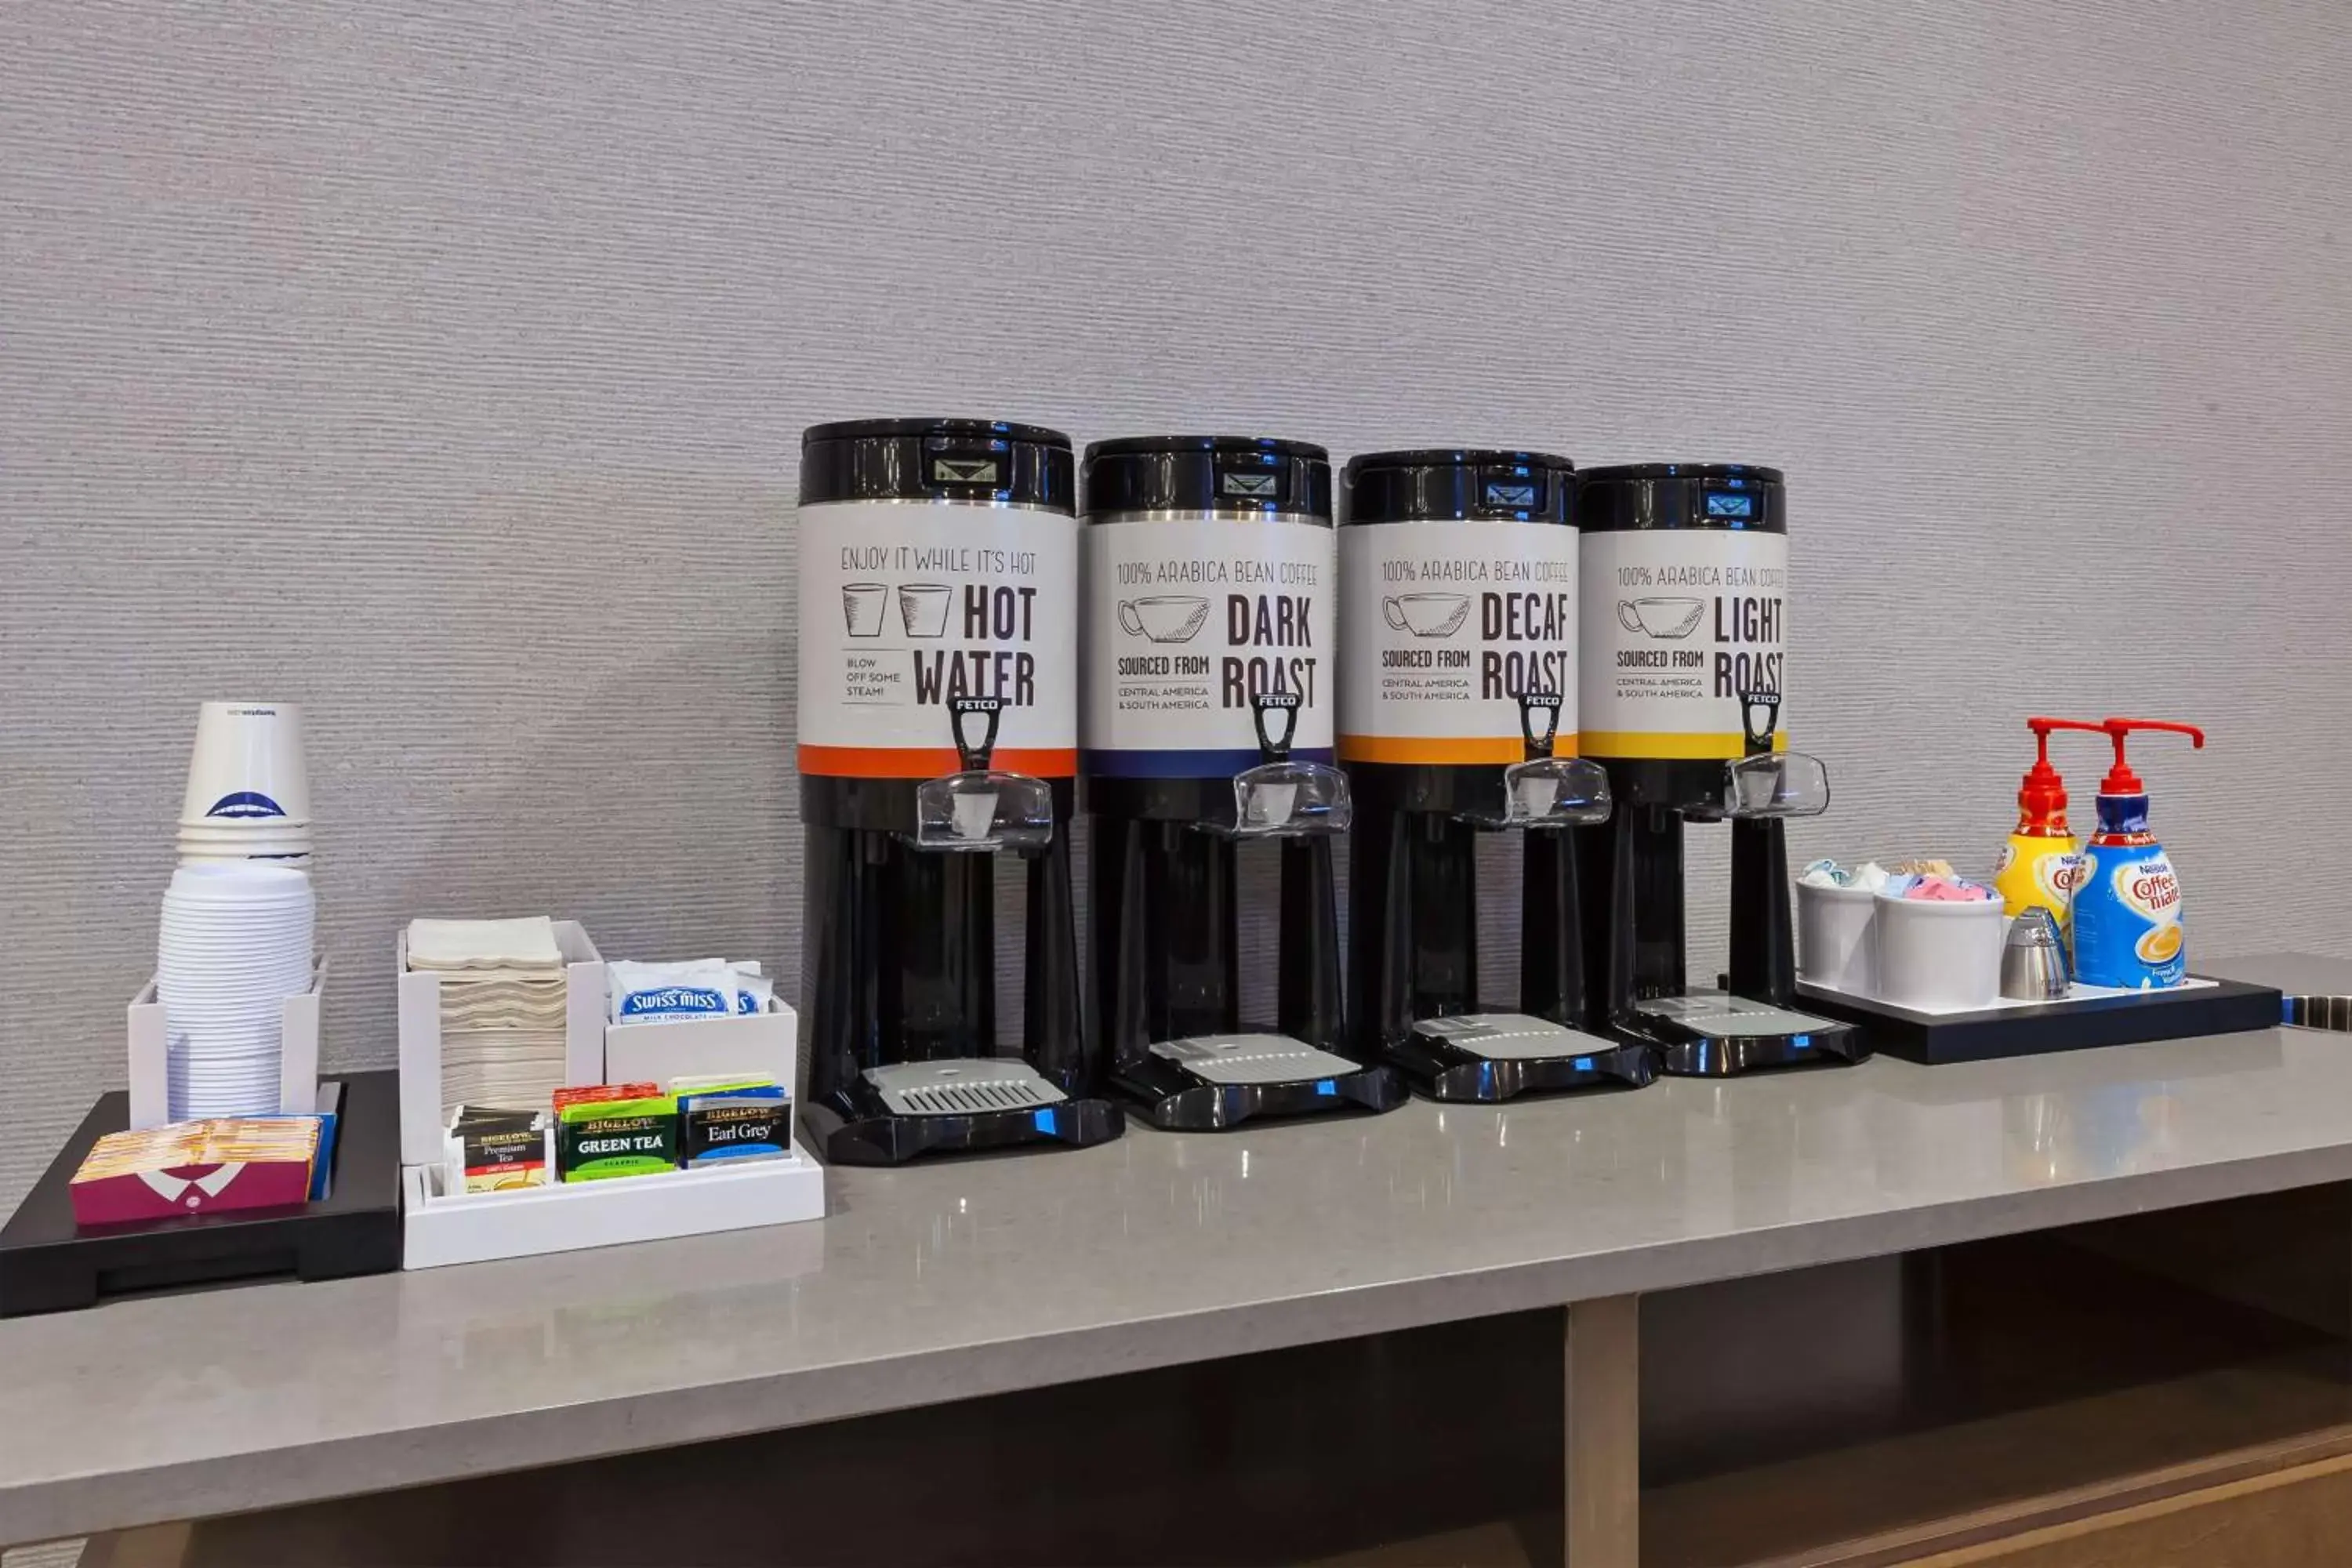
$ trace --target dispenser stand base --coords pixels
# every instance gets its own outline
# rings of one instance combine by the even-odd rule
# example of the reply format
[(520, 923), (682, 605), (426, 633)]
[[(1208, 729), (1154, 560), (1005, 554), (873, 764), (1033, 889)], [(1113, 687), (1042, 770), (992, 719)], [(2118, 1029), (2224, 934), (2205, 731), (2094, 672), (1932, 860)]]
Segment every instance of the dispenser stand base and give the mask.
[(1118, 1138), (1125, 1128), (1121, 1108), (1105, 1099), (1072, 1099), (1035, 1109), (958, 1114), (906, 1115), (880, 1112), (843, 1119), (827, 1108), (812, 1105), (806, 1112), (814, 1129), (822, 1133), (825, 1158), (829, 1163), (856, 1166), (895, 1166), (925, 1155), (974, 1152), (1043, 1144), (1086, 1148)]
[(1664, 997), (1634, 1003), (1630, 1017), (1619, 1020), (1616, 1030), (1630, 1041), (1651, 1046), (1658, 1052), (1660, 1069), (1667, 1075), (1717, 1078), (1759, 1069), (1813, 1064), (1828, 1059), (1851, 1064), (1867, 1059), (1873, 1052), (1864, 1034), (1851, 1024), (1801, 1014), (1720, 992), (1699, 992), (1678, 997)]
[[(1141, 1114), (1152, 1126), (1170, 1131), (1223, 1131), (1257, 1118), (1292, 1117), (1341, 1111), (1386, 1112), (1411, 1098), (1403, 1081), (1386, 1065), (1363, 1066), (1347, 1058), (1303, 1047), (1291, 1053), (1327, 1057), (1335, 1068), (1316, 1076), (1279, 1079), (1213, 1068), (1215, 1079), (1168, 1055), (1160, 1046), (1114, 1069), (1115, 1086), (1141, 1102)], [(1248, 1041), (1269, 1037), (1203, 1037), (1207, 1042)], [(1270, 1037), (1285, 1045), (1297, 1046), (1280, 1036)], [(1194, 1042), (1175, 1042), (1179, 1049)]]
[(1650, 1046), (1607, 1043), (1604, 1047), (1573, 1055), (1523, 1058), (1479, 1057), (1415, 1034), (1385, 1048), (1384, 1057), (1420, 1093), (1438, 1101), (1498, 1103), (1524, 1095), (1643, 1088), (1657, 1076), (1657, 1058)]

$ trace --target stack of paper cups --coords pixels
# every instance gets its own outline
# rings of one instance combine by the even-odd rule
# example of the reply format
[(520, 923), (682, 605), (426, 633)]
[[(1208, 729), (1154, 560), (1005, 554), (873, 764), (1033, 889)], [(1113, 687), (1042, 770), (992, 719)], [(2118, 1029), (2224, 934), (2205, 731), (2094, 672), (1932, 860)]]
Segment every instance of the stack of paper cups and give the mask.
[(280, 866), (242, 863), (186, 865), (177, 870), (163, 898), (156, 975), (157, 994), (168, 1018), (168, 1111), (172, 1121), (278, 1112), (284, 1002), (311, 987), (316, 903), (307, 872)]
[(257, 861), (296, 867), (307, 867), (311, 852), (310, 798), (301, 743), (299, 708), (286, 703), (217, 701), (202, 705), (178, 830), (178, 846), (183, 865)]

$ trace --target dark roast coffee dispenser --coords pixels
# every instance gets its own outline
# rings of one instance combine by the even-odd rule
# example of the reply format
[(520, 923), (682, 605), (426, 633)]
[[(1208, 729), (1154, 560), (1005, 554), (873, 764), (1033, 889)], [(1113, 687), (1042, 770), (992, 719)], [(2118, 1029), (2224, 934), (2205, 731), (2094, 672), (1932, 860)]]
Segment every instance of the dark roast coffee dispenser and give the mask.
[[(1080, 745), (1089, 843), (1093, 1026), (1115, 1083), (1160, 1127), (1219, 1130), (1255, 1117), (1394, 1108), (1405, 1095), (1393, 1072), (1351, 1057), (1344, 1029), (1333, 843), (1351, 819), (1347, 780), (1331, 763), (1336, 582), (1329, 464), (1322, 447), (1287, 440), (1171, 436), (1095, 443), (1086, 451)], [(1276, 1018), (1244, 1023), (1239, 931), (1243, 854), (1276, 856), (1279, 882)]]
[[(1611, 809), (1608, 775), (1577, 755), (1579, 558), (1573, 466), (1562, 458), (1520, 451), (1428, 449), (1360, 455), (1348, 464), (1345, 520), (1339, 532), (1342, 645), (1338, 746), (1355, 795), (1350, 847), (1350, 1020), (1360, 1054), (1388, 1060), (1425, 1093), (1441, 1100), (1502, 1100), (1528, 1091), (1647, 1084), (1655, 1073), (1650, 1050), (1587, 1033), (1597, 989), (1586, 968), (1575, 826), (1604, 821)], [(1487, 1001), (1481, 973), (1478, 841), (1495, 832), (1517, 836), (1521, 866), (1517, 1008)]]
[[(1586, 470), (1580, 488), (1581, 748), (1609, 771), (1616, 809), (1608, 824), (1581, 830), (1589, 876), (1583, 885), (1588, 964), (1603, 976), (1606, 1024), (1621, 1038), (1655, 1047), (1665, 1072), (1708, 1076), (1830, 1058), (1858, 1060), (1868, 1052), (1853, 1026), (1797, 1012), (1785, 819), (1825, 811), (1830, 798), (1828, 771), (1818, 759), (1785, 749), (1785, 655), (1790, 596), (1784, 482), (1779, 470), (1749, 465), (1645, 464)], [(1685, 823), (1728, 822), (1731, 838), (1728, 989), (1688, 990), (1684, 910)]]
[[(897, 419), (821, 425), (804, 432), (800, 481), (798, 753), (805, 845), (802, 1017), (810, 1065), (809, 1108), (834, 1162), (892, 1165), (922, 1153), (1034, 1143), (1094, 1144), (1120, 1132), (1121, 1111), (1099, 1096), (1100, 1076), (1083, 1031), (1068, 835), (1075, 802), (1078, 567), (1072, 447), (1065, 435), (1034, 426), (977, 420)], [(1025, 880), (1020, 1057), (999, 1057), (996, 1035), (997, 876), (1017, 866)]]

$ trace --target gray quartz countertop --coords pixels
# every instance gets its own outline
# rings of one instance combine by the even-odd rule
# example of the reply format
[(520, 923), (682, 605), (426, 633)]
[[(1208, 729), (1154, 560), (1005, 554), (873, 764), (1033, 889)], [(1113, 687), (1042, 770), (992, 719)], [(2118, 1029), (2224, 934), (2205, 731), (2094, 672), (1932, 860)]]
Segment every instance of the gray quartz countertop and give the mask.
[[(2352, 1037), (2283, 1029), (1929, 1069), (1894, 1060), (1483, 1109), (1414, 1102), (1386, 1117), (1257, 1126), (1222, 1135), (1170, 1135), (1140, 1126), (1104, 1148), (832, 1174), (824, 1223), (329, 1283), (273, 1285), (142, 1300), (0, 1324), (0, 1542), (26, 1542), (564, 1461), (1219, 1356), (1929, 1246), (2352, 1177)], [(2352, 989), (2352, 963), (2274, 957), (2215, 967), (2290, 989)]]

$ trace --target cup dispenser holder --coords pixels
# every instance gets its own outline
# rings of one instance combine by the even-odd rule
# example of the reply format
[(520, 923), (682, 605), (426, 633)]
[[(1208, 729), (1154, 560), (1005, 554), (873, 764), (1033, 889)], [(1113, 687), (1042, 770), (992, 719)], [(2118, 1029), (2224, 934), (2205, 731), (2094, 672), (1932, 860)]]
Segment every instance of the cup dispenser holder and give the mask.
[(1350, 827), (1353, 804), (1346, 774), (1332, 765), (1293, 759), (1289, 754), (1296, 732), (1300, 700), (1295, 693), (1266, 693), (1253, 700), (1254, 718), (1262, 762), (1234, 775), (1234, 822), (1199, 825), (1205, 830), (1235, 839), (1295, 838), (1339, 834)]
[(1001, 698), (956, 698), (948, 702), (961, 771), (924, 781), (916, 788), (916, 830), (911, 841), (920, 849), (946, 852), (1035, 852), (1051, 844), (1054, 824), (1052, 791), (1045, 780), (990, 767), (1002, 716)]

